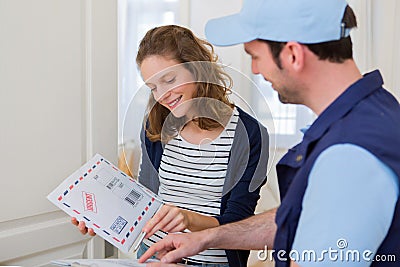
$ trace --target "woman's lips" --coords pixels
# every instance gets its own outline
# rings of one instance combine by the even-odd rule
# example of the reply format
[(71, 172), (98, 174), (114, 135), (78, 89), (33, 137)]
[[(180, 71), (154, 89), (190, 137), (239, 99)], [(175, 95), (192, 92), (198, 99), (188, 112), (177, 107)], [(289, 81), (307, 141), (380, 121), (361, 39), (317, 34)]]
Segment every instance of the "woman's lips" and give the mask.
[(167, 104), (169, 107), (170, 108), (172, 109), (175, 108), (180, 101), (182, 97), (181, 95), (180, 97), (179, 97), (172, 101)]

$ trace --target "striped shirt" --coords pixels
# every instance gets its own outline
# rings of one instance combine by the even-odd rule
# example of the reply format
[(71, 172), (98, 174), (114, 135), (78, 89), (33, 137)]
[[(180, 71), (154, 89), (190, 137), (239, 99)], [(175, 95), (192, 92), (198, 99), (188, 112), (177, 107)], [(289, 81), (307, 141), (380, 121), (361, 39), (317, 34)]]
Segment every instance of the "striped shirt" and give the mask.
[[(209, 143), (197, 145), (188, 142), (179, 135), (167, 143), (164, 149), (159, 170), (159, 175), (160, 183), (159, 194), (165, 202), (170, 203), (180, 208), (196, 212), (203, 215), (212, 216), (216, 216), (220, 215), (220, 210), (223, 187), (230, 153), (239, 116), (237, 109), (235, 107), (233, 113), (226, 127), (216, 139)], [(225, 250), (211, 248), (198, 254), (188, 259), (201, 263), (228, 263)], [(148, 247), (167, 235), (161, 231), (157, 231), (154, 235), (144, 242)]]

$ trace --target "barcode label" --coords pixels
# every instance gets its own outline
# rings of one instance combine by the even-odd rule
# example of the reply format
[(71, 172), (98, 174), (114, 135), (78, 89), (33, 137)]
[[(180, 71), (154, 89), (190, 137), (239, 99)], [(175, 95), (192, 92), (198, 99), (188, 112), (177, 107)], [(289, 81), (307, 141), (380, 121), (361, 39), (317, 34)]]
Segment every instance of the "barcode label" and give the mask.
[(119, 182), (119, 179), (116, 177), (114, 177), (107, 185), (106, 187), (111, 190), (113, 189), (115, 185)]
[(131, 190), (131, 191), (125, 198), (126, 201), (132, 205), (135, 206), (138, 201), (142, 198), (142, 194), (141, 194), (138, 192), (134, 190)]

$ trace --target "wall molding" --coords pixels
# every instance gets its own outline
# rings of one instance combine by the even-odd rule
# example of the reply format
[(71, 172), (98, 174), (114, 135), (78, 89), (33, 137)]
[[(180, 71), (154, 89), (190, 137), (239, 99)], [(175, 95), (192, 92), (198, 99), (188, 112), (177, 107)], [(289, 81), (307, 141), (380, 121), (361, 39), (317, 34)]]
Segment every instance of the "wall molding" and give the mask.
[[(67, 257), (82, 255), (85, 246), (90, 236), (84, 236), (78, 231), (73, 226), (70, 221), (70, 217), (61, 211), (57, 211), (36, 216), (28, 217), (7, 222), (2, 224), (0, 231), (0, 244), (4, 244), (2, 247), (2, 252), (0, 258), (0, 264), (10, 265), (21, 265), (28, 260), (31, 263), (27, 266), (33, 266), (31, 262), (36, 253), (36, 259), (39, 254), (41, 263), (54, 259), (47, 255), (48, 251), (56, 252), (58, 257)], [(70, 250), (63, 250), (69, 246)]]
[[(31, 266), (47, 266), (50, 260), (68, 258), (101, 258), (105, 253), (105, 241), (98, 237), (83, 236), (71, 223), (69, 216), (59, 210), (46, 199), (46, 195), (77, 168), (95, 153), (100, 153), (115, 164), (117, 160), (118, 105), (117, 56), (117, 0), (79, 0), (61, 1), (41, 0), (35, 1), (2, 1), (0, 12), (0, 23), (11, 26), (0, 30), (5, 49), (0, 54), (2, 61), (7, 67), (2, 72), (1, 86), (9, 89), (0, 106), (6, 125), (10, 123), (4, 133), (6, 142), (1, 142), (2, 153), (1, 160), (8, 167), (3, 174), (5, 183), (0, 198), (3, 204), (0, 222), (0, 265)], [(27, 8), (21, 10), (21, 4)]]

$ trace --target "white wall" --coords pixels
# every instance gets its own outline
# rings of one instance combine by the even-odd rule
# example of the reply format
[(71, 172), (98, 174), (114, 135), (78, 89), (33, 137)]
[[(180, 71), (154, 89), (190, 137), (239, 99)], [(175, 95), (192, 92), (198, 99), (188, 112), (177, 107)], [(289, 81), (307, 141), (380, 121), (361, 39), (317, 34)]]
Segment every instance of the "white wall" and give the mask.
[(47, 201), (46, 196), (63, 180), (96, 152), (115, 162), (117, 157), (117, 99), (116, 2), (112, 0), (91, 1), (71, 0), (0, 0), (0, 150), (1, 178), (2, 184), (0, 196), (1, 209), (0, 218), (0, 265), (45, 266), (50, 259), (81, 256), (87, 243), (70, 223), (68, 217)]
[(363, 72), (370, 71), (379, 68), (383, 76), (385, 82), (384, 87), (395, 95), (399, 100), (400, 98), (400, 70), (400, 2), (396, 0), (348, 0), (349, 4), (353, 7), (358, 20), (358, 28), (352, 32), (352, 36), (354, 45), (354, 52), (356, 61)]
[[(196, 35), (205, 39), (205, 35), (204, 31), (206, 22), (210, 19), (239, 12), (241, 8), (242, 0), (230, 0), (228, 5), (226, 1), (200, 0), (190, 0), (189, 22), (189, 26)], [(234, 81), (235, 90), (239, 91), (241, 96), (245, 98), (250, 96), (249, 91), (245, 88), (249, 86), (247, 80), (243, 76), (251, 76), (250, 59), (244, 51), (242, 43), (234, 46), (224, 47), (220, 47), (214, 46), (216, 54), (218, 55), (221, 63), (239, 71), (230, 73)]]

